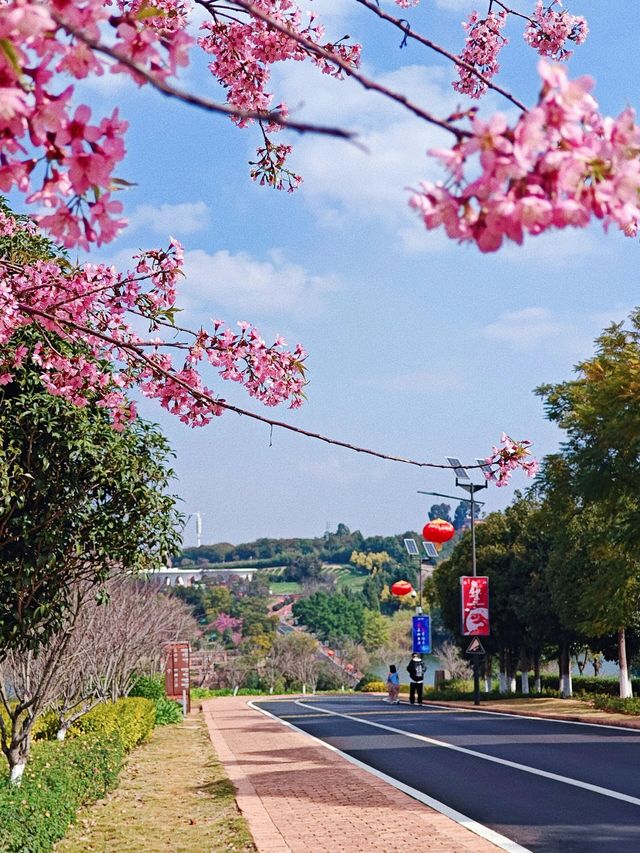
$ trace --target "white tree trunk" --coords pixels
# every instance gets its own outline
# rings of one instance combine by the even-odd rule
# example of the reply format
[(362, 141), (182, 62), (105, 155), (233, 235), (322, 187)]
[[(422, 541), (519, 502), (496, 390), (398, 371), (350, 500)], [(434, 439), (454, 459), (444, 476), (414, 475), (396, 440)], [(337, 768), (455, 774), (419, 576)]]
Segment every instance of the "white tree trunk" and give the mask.
[(573, 695), (572, 688), (572, 677), (570, 672), (562, 674), (560, 681), (560, 691), (563, 698), (569, 698)]
[(26, 765), (26, 762), (22, 762), (15, 765), (11, 768), (10, 775), (10, 779), (11, 785), (16, 786), (20, 786)]
[(306, 694), (306, 683), (303, 683), (302, 686), (302, 693), (305, 694)]
[(629, 674), (627, 661), (625, 628), (621, 628), (618, 632), (619, 669), (619, 694), (621, 698), (631, 698), (633, 694)]
[(490, 693), (492, 689), (492, 685), (491, 680), (488, 676), (485, 676), (484, 681), (484, 692), (486, 693)]
[(507, 693), (507, 677), (506, 672), (500, 670), (499, 677), (499, 693)]
[(66, 736), (67, 729), (62, 727), (57, 731), (56, 738), (59, 741), (64, 741)]
[(516, 692), (517, 688), (517, 684), (516, 675), (514, 674), (509, 677), (509, 692), (514, 693)]
[(540, 676), (537, 676), (534, 680), (534, 692), (539, 694), (541, 691), (541, 680)]
[(528, 671), (521, 671), (521, 677), (522, 693), (526, 695), (530, 694), (529, 681), (529, 675)]

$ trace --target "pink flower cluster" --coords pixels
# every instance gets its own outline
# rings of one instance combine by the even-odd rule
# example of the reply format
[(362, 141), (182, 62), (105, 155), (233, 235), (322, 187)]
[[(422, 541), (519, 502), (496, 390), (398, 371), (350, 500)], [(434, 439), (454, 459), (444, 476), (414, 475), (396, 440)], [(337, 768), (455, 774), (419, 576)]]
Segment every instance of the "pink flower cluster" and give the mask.
[[(496, 15), (491, 11), (485, 19), (480, 19), (477, 12), (473, 11), (466, 22), (463, 22), (463, 27), (467, 32), (464, 49), (460, 57), (463, 61), (472, 66), (487, 78), (493, 77), (500, 70), (497, 58), (500, 50), (508, 41), (501, 33), (507, 18), (507, 13), (503, 11)], [(475, 74), (465, 67), (457, 66), (456, 69), (460, 79), (452, 84), (455, 90), (472, 98), (480, 98), (487, 90), (487, 85)]]
[[(343, 75), (342, 70), (323, 56), (319, 56), (299, 41), (275, 28), (267, 21), (249, 16), (241, 20), (225, 11), (229, 8), (221, 3), (219, 7), (214, 5), (215, 19), (202, 24), (203, 36), (197, 41), (205, 52), (213, 57), (209, 65), (210, 72), (227, 90), (227, 99), (230, 104), (243, 110), (266, 111), (272, 109), (272, 95), (267, 89), (270, 79), (270, 67), (277, 62), (311, 60), (323, 73), (341, 79)], [(359, 64), (361, 47), (357, 44), (346, 44), (342, 41), (322, 43), (325, 31), (312, 13), (307, 24), (303, 24), (303, 12), (290, 0), (256, 0), (254, 5), (275, 22), (356, 68)], [(265, 135), (265, 146), (258, 150), (258, 159), (252, 163), (252, 178), (278, 189), (294, 190), (301, 182), (300, 177), (287, 170), (284, 165), (290, 146), (272, 144)], [(286, 104), (279, 104), (276, 109), (284, 116), (288, 115)], [(250, 119), (232, 119), (241, 127), (251, 123)], [(265, 129), (272, 131), (279, 129), (272, 124)]]
[[(40, 221), (65, 246), (100, 244), (111, 240), (123, 226), (120, 203), (111, 199), (115, 169), (125, 154), (123, 136), (128, 124), (120, 120), (117, 109), (110, 116), (91, 123), (91, 110), (86, 106), (72, 107), (73, 85), (62, 85), (63, 76), (80, 79), (105, 73), (103, 60), (82, 40), (71, 34), (78, 30), (94, 41), (110, 29), (115, 50), (162, 79), (187, 62), (187, 50), (190, 40), (184, 31), (186, 13), (182, 0), (155, 0), (152, 7), (144, 0), (118, 0), (115, 7), (100, 0), (64, 0), (48, 5), (28, 0), (4, 0), (0, 17), (0, 42), (8, 47), (0, 51), (0, 191), (7, 192), (14, 188), (28, 196), (27, 201), (47, 207), (54, 211)], [(112, 66), (112, 72), (133, 73), (121, 63)]]
[[(182, 274), (182, 247), (173, 240), (167, 250), (148, 251), (137, 257), (134, 271), (120, 274), (113, 266), (87, 264), (69, 273), (53, 261), (39, 261), (17, 268), (0, 260), (0, 384), (11, 382), (12, 372), (28, 356), (39, 369), (44, 384), (50, 392), (81, 406), (90, 400), (107, 409), (116, 428), (135, 416), (135, 407), (124, 394), (134, 385), (191, 426), (201, 426), (224, 411), (214, 393), (204, 386), (199, 370), (204, 363), (214, 368), (221, 378), (242, 384), (250, 395), (271, 407), (288, 400), (293, 408), (302, 404), (305, 381), (304, 363), (305, 353), (299, 345), (290, 352), (281, 337), (268, 346), (254, 327), (243, 321), (237, 333), (215, 320), (212, 332), (202, 329), (193, 333), (173, 326), (177, 280)], [(44, 339), (28, 352), (23, 345), (14, 345), (12, 339), (18, 330), (35, 323), (45, 332)], [(15, 236), (24, 225), (4, 214), (0, 222), (0, 234)], [(136, 330), (141, 315), (157, 335), (144, 340)], [(75, 342), (75, 348), (54, 345), (50, 332), (62, 341)], [(182, 362), (175, 364), (170, 352), (172, 348), (183, 354)], [(156, 333), (170, 331), (167, 339)], [(175, 338), (176, 332), (182, 332), (182, 340)], [(85, 351), (78, 352), (78, 341)]]
[(489, 480), (495, 482), (498, 487), (506, 486), (514, 470), (520, 468), (530, 477), (534, 477), (540, 468), (537, 461), (529, 458), (531, 442), (527, 440), (515, 441), (502, 432), (501, 441), (502, 447), (493, 447), (492, 455), (484, 460), (487, 466), (491, 466), (491, 470), (485, 471), (485, 477)]
[(428, 229), (443, 227), (449, 237), (465, 242), (475, 242), (482, 252), (497, 251), (505, 238), (521, 244), (525, 233), (536, 235), (554, 228), (585, 227), (593, 216), (603, 221), (605, 228), (613, 222), (628, 236), (637, 235), (640, 219), (640, 132), (633, 110), (625, 109), (616, 119), (600, 116), (597, 103), (591, 95), (592, 81), (588, 78), (569, 80), (564, 69), (541, 60), (539, 66), (543, 84), (538, 105), (522, 115), (511, 128), (500, 113), (487, 122), (475, 118), (470, 135), (463, 138), (451, 149), (428, 152), (443, 162), (449, 174), (447, 184), (424, 182), (409, 201)]
[(542, 56), (550, 57), (557, 61), (567, 61), (573, 52), (565, 48), (566, 41), (571, 41), (578, 45), (584, 43), (588, 34), (588, 26), (585, 18), (580, 16), (574, 16), (565, 10), (554, 10), (554, 6), (562, 4), (555, 0), (545, 9), (543, 0), (538, 0), (531, 20), (524, 32), (524, 40)]
[(229, 631), (231, 636), (232, 642), (237, 646), (240, 642), (242, 636), (243, 618), (235, 617), (225, 613), (220, 613), (213, 622), (212, 626), (222, 635), (225, 631)]

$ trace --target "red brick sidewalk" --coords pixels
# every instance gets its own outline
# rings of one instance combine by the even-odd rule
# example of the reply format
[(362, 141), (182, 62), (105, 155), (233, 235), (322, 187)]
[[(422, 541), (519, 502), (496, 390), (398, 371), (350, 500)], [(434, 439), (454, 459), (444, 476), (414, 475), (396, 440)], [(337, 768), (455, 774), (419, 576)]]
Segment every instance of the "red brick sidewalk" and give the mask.
[(367, 853), (374, 851), (386, 853), (416, 849), (448, 853), (495, 853), (499, 848), (476, 834), (347, 761), (303, 734), (294, 731), (248, 707), (246, 697), (210, 699), (202, 704), (213, 746), (237, 790), (237, 802), (249, 825), (260, 853)]

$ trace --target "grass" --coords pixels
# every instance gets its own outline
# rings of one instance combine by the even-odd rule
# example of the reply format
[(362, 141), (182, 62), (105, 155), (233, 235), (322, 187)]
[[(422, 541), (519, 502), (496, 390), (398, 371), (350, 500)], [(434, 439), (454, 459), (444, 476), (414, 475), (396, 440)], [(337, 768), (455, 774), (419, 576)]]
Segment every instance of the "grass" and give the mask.
[(296, 582), (282, 581), (270, 581), (269, 588), (273, 596), (285, 595), (290, 594), (295, 594), (301, 592), (302, 588), (300, 584)]
[(117, 789), (106, 799), (80, 812), (76, 823), (65, 839), (55, 847), (56, 853), (166, 853), (194, 853), (198, 851), (209, 853), (249, 853), (256, 850), (246, 822), (238, 811), (234, 797), (234, 789), (216, 758), (201, 714), (194, 714), (179, 726), (168, 726), (156, 729), (152, 741), (132, 753)]

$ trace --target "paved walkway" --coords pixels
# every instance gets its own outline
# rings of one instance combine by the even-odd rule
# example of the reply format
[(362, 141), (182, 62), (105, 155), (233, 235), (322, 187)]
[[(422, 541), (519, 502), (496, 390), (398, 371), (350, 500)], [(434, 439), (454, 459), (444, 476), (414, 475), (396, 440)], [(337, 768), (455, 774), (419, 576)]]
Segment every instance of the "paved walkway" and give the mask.
[(303, 734), (294, 731), (248, 707), (246, 697), (229, 697), (204, 701), (203, 710), (214, 747), (237, 791), (237, 804), (248, 822), (259, 853), (372, 853), (394, 853), (417, 849), (436, 853), (495, 853), (499, 848), (444, 816), (341, 758)]

